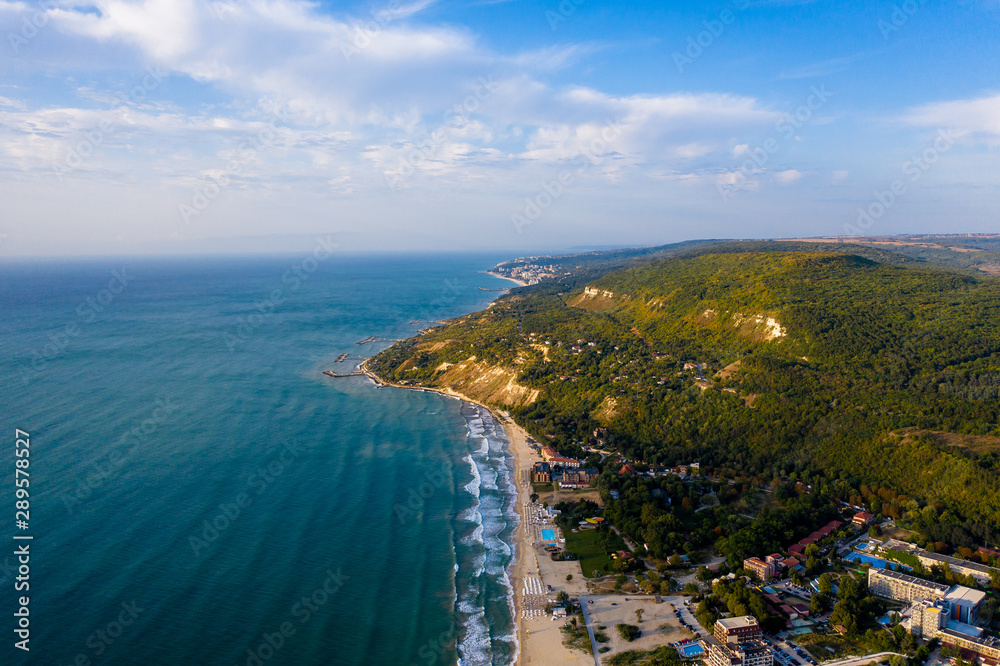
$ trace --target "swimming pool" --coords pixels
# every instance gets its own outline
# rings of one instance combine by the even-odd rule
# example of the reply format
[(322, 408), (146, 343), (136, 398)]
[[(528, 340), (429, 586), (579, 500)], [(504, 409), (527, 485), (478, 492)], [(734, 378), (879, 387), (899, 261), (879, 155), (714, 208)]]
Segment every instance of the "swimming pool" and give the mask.
[(682, 656), (687, 658), (696, 657), (704, 654), (705, 652), (699, 643), (691, 643), (681, 647), (679, 651)]
[(554, 541), (556, 537), (554, 529), (543, 529), (541, 532), (543, 540)]
[[(845, 560), (863, 562), (880, 569), (886, 569), (889, 563), (887, 560), (858, 553), (852, 553), (844, 558)], [(907, 571), (911, 571), (911, 567), (897, 563), (893, 563), (894, 568), (901, 568)]]

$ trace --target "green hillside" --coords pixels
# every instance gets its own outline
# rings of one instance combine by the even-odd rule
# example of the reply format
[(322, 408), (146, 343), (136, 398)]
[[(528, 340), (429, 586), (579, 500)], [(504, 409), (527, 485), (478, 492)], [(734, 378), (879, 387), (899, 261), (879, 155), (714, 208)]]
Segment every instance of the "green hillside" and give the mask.
[[(579, 445), (598, 442), (593, 433), (600, 427), (600, 445), (652, 465), (700, 461), (709, 472), (762, 485), (798, 481), (815, 486), (816, 493), (867, 506), (913, 523), (933, 539), (969, 544), (1000, 541), (1000, 429), (1000, 283), (991, 277), (930, 268), (923, 262), (869, 247), (847, 253), (762, 251), (759, 243), (685, 248), (682, 257), (650, 261), (610, 272), (581, 284), (547, 285), (518, 290), (487, 309), (390, 348), (374, 359), (372, 368), (389, 379), (432, 386), (448, 386), (512, 412), (519, 424), (566, 453), (583, 456)], [(960, 435), (974, 436), (975, 446), (962, 445)]]

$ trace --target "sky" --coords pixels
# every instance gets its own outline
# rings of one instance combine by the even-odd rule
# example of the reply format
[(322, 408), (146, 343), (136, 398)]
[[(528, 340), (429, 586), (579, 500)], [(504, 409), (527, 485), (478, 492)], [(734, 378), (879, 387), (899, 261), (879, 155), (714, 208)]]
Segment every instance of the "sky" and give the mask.
[(306, 2), (299, 0), (0, 0), (0, 257), (293, 250), (320, 237), (347, 252), (495, 250), (528, 253), (574, 247), (652, 245), (696, 238), (747, 238), (910, 233), (1000, 232), (1000, 0), (954, 2), (761, 0), (614, 3), (600, 0), (394, 0), (370, 2)]

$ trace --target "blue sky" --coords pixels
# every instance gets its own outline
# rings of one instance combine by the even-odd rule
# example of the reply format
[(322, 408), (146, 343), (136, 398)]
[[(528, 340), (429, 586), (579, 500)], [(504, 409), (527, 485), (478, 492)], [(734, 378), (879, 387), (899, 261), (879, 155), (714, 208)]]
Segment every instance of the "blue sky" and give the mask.
[(1000, 2), (823, 2), (768, 0), (675, 3), (545, 2), (390, 0), (386, 2), (310, 3), (293, 0), (47, 0), (43, 3), (0, 0), (0, 211), (0, 256), (294, 249), (318, 234), (333, 235), (345, 251), (498, 249), (523, 252), (588, 245), (657, 244), (690, 238), (996, 231), (1000, 180)]

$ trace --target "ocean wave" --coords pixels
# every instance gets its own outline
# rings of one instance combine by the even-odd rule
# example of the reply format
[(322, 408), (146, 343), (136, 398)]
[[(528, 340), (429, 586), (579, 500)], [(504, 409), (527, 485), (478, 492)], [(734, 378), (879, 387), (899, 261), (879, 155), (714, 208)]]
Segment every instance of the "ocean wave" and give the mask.
[(463, 535), (455, 541), (456, 555), (456, 621), (459, 626), (459, 664), (474, 666), (510, 664), (515, 662), (519, 653), (514, 610), (514, 590), (509, 576), (516, 548), (514, 540), (520, 518), (516, 511), (516, 487), (508, 441), (502, 426), (489, 411), (464, 402), (460, 410), (467, 423), (471, 450), (461, 459), (468, 463), (472, 479), (463, 487), (472, 497), (472, 504), (458, 513), (456, 517), (459, 521), (476, 525), (470, 534), (464, 528), (456, 531)]

